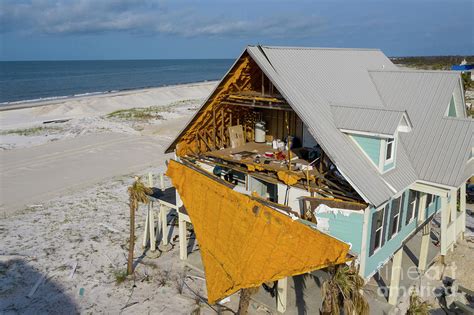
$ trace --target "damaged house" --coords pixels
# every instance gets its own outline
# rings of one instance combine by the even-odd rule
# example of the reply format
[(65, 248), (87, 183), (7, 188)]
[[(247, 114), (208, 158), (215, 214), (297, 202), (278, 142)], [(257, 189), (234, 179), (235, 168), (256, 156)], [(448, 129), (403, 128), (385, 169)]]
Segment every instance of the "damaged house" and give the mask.
[[(401, 264), (403, 245), (418, 231), (423, 230), (423, 234), (418, 268), (426, 271), (430, 222), (436, 213), (441, 213), (441, 256), (454, 246), (465, 230), (465, 183), (473, 173), (473, 123), (466, 115), (462, 83), (458, 73), (443, 71), (400, 70), (380, 50), (362, 49), (333, 49), (248, 46), (195, 115), (168, 148), (167, 152), (175, 152), (175, 159), (169, 162), (168, 173), (184, 205), (180, 213), (180, 225), (192, 222), (201, 248), (210, 301), (215, 301), (242, 288), (259, 285), (264, 282), (279, 280), (279, 287), (286, 285), (285, 277), (356, 259), (362, 277), (369, 279), (391, 258), (395, 267)], [(398, 297), (399, 273), (392, 272), (389, 302), (394, 304)], [(185, 232), (180, 234), (182, 258), (186, 257)]]

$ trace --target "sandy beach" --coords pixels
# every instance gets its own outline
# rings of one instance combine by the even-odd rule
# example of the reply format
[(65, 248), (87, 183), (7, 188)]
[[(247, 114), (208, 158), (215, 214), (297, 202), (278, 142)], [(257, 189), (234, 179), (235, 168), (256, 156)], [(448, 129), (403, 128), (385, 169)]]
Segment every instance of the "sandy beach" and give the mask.
[[(216, 82), (206, 82), (77, 98), (52, 102), (30, 103), (0, 111), (1, 168), (0, 255), (0, 275), (9, 275), (2, 278), (0, 285), (0, 309), (3, 314), (33, 312), (59, 314), (85, 312), (187, 314), (203, 305), (194, 293), (205, 295), (205, 283), (200, 275), (186, 269), (179, 259), (175, 238), (178, 229), (171, 229), (172, 250), (158, 260), (143, 256), (141, 247), (136, 245), (136, 257), (139, 257), (134, 280), (124, 279), (128, 238), (128, 223), (127, 186), (132, 183), (134, 175), (161, 174), (165, 169), (165, 160), (170, 157), (163, 154), (164, 147), (195, 111), (214, 86)], [(125, 109), (151, 107), (154, 115), (134, 117)], [(137, 213), (137, 236), (142, 237), (144, 220), (144, 209)], [(43, 124), (44, 120), (68, 120), (61, 123)], [(118, 115), (108, 115), (119, 110)], [(31, 294), (37, 282), (37, 289)]]
[[(145, 177), (150, 173), (156, 178), (165, 171), (165, 161), (172, 156), (163, 153), (165, 147), (186, 123), (215, 86), (215, 81), (33, 103), (17, 104), (0, 110), (0, 162), (1, 167), (0, 212), (0, 314), (30, 313), (129, 313), (188, 314), (199, 311), (203, 314), (213, 314), (217, 311), (199, 298), (207, 296), (203, 274), (186, 266), (179, 258), (176, 218), (169, 215), (171, 251), (162, 253), (159, 258), (147, 256), (140, 245), (145, 223), (145, 206), (141, 207), (137, 214), (137, 244), (135, 249), (136, 267), (135, 277), (125, 277), (128, 246), (128, 201), (127, 188), (133, 181), (134, 174)], [(472, 235), (473, 220), (469, 215), (467, 237), (447, 259), (458, 271), (457, 277), (467, 284), (472, 280), (468, 265), (473, 248)], [(252, 302), (250, 314), (270, 314), (270, 310), (263, 306)], [(234, 295), (222, 307), (237, 309), (238, 295)], [(422, 279), (434, 287), (440, 286), (440, 280)], [(198, 245), (194, 244), (190, 251), (198, 250)], [(434, 303), (434, 296), (424, 297)], [(440, 269), (439, 264), (434, 264), (433, 270)], [(169, 182), (165, 177), (165, 186), (170, 186)]]
[[(216, 82), (208, 82), (115, 93), (35, 103), (18, 104), (0, 110), (0, 156), (2, 177), (0, 214), (4, 217), (28, 205), (42, 202), (74, 188), (83, 187), (111, 177), (141, 170), (149, 166), (163, 164), (163, 148), (195, 111), (214, 86)], [(62, 122), (45, 124), (44, 122), (62, 120)], [(147, 109), (146, 115), (139, 115), (146, 111), (141, 109)]]

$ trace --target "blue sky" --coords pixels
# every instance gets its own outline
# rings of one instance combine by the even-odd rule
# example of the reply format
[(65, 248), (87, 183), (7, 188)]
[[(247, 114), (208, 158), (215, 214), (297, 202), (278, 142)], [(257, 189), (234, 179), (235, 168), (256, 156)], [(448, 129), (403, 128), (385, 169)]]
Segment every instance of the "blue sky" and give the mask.
[(470, 0), (421, 0), (399, 1), (380, 0), (376, 1), (357, 0), (311, 1), (226, 1), (222, 1), (104, 0), (54, 0), (1, 0), (0, 5), (0, 60), (59, 60), (82, 59), (149, 59), (172, 58), (235, 58), (247, 44), (334, 47), (357, 47), (380, 48), (389, 56), (426, 55), (474, 55), (474, 34), (472, 18), (474, 11), (474, 1)]

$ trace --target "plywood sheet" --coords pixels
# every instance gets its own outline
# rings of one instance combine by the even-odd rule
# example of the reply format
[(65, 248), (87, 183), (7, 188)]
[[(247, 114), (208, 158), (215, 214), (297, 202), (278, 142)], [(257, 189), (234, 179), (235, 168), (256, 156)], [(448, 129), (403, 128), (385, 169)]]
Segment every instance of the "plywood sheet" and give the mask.
[(230, 141), (231, 148), (235, 148), (243, 146), (245, 144), (245, 140), (242, 125), (237, 125), (235, 126), (231, 126), (228, 128)]

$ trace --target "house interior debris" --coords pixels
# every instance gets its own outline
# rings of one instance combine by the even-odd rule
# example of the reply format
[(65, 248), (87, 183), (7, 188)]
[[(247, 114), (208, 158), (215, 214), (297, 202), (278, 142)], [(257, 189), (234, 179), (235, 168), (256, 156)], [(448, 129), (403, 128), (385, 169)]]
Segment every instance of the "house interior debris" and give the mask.
[[(277, 202), (275, 184), (280, 183), (306, 190), (312, 198), (331, 198), (334, 204), (338, 202), (351, 203), (356, 209), (363, 209), (367, 207), (363, 200), (338, 171), (332, 162), (310, 134), (302, 121), (280, 93), (257, 65), (248, 55), (244, 54), (236, 63), (224, 80), (209, 98), (195, 118), (181, 134), (179, 141), (171, 146), (176, 148), (176, 153), (181, 159), (196, 163), (203, 167), (213, 167), (213, 173), (236, 185), (241, 185), (247, 190), (255, 191), (270, 201)], [(257, 180), (266, 187), (259, 189), (250, 186), (246, 174), (251, 174), (253, 181)]]
[[(166, 150), (175, 153), (175, 159), (168, 164), (168, 174), (176, 190), (176, 206), (179, 219), (180, 259), (187, 259), (186, 226), (192, 223), (200, 247), (201, 257), (209, 284), (228, 278), (223, 286), (208, 285), (208, 294), (212, 300), (229, 294), (239, 288), (253, 287), (266, 281), (278, 280), (277, 310), (284, 313), (289, 277), (306, 271), (324, 268), (322, 264), (308, 261), (297, 270), (286, 263), (291, 246), (280, 241), (280, 237), (296, 237), (297, 231), (305, 231), (305, 240), (322, 233), (343, 250), (337, 256), (357, 260), (360, 276), (368, 280), (392, 259), (392, 265), (388, 303), (395, 305), (399, 297), (400, 267), (406, 242), (423, 229), (418, 270), (423, 273), (427, 268), (430, 239), (430, 223), (437, 213), (441, 213), (440, 253), (442, 258), (465, 232), (465, 182), (473, 170), (472, 147), (473, 123), (467, 118), (461, 97), (462, 89), (458, 76), (450, 73), (400, 70), (379, 50), (317, 49), (248, 46), (197, 112)], [(248, 273), (255, 275), (268, 266), (270, 260), (275, 260), (273, 277), (244, 279), (240, 276)], [(311, 255), (321, 257), (328, 253), (322, 237), (310, 244), (316, 246)], [(217, 281), (207, 270), (215, 267), (223, 272)], [(420, 104), (431, 104), (432, 114), (428, 117)], [(250, 266), (245, 264), (253, 255), (262, 258)], [(303, 260), (304, 250), (295, 252), (295, 261)], [(341, 259), (327, 259), (327, 265), (341, 264)], [(344, 64), (327, 67), (333, 60), (345, 60)], [(443, 86), (434, 93), (423, 93), (434, 86)], [(271, 250), (258, 252), (257, 246), (266, 246)], [(251, 244), (247, 239), (250, 234), (256, 246), (240, 246)], [(453, 117), (445, 107), (457, 109)], [(426, 143), (420, 148), (416, 145), (419, 141)], [(267, 224), (263, 227), (258, 225), (261, 220)], [(353, 82), (361, 83), (354, 89)]]

